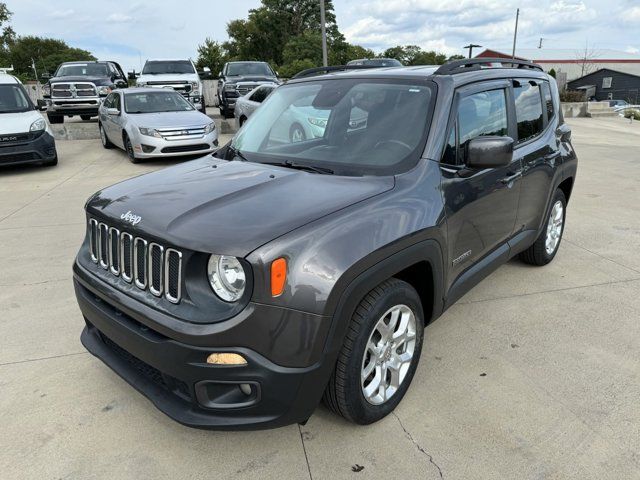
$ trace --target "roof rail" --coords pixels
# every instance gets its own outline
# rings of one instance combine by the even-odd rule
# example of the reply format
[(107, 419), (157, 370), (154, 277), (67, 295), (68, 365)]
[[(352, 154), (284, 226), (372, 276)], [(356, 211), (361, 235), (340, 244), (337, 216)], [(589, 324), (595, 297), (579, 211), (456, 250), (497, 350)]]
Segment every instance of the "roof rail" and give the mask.
[[(510, 58), (488, 57), (476, 58), (451, 61), (439, 67), (434, 73), (434, 75), (449, 75), (467, 72), (476, 70), (480, 70), (483, 66), (490, 67), (490, 64), (498, 63), (503, 66), (495, 68), (505, 68), (528, 69), (543, 71), (541, 66), (530, 61)], [(504, 64), (512, 66), (510, 67), (505, 67)]]
[(300, 78), (311, 76), (320, 75), (336, 71), (355, 70), (378, 68), (380, 68), (379, 66), (361, 65), (339, 65), (335, 66), (331, 66), (311, 68), (303, 70), (294, 75), (291, 79), (295, 79)]

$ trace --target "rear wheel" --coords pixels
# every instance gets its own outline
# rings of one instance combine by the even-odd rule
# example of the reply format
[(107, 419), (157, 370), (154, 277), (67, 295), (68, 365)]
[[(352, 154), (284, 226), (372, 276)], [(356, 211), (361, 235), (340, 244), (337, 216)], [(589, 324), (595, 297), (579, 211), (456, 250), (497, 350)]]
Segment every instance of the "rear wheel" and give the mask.
[(127, 134), (125, 132), (123, 137), (125, 149), (131, 163), (139, 163), (139, 158), (138, 160), (135, 156), (135, 152), (132, 144)]
[(62, 124), (64, 121), (64, 116), (62, 115), (57, 115), (47, 114), (47, 118), (48, 118), (50, 124)]
[(359, 424), (369, 424), (381, 419), (393, 411), (405, 394), (411, 382), (418, 364), (422, 346), (424, 323), (422, 307), (419, 296), (413, 287), (404, 281), (393, 278), (384, 282), (368, 293), (358, 306), (352, 318), (333, 373), (326, 388), (323, 399), (329, 409), (349, 420)]
[(566, 212), (566, 199), (562, 191), (559, 188), (555, 193), (551, 204), (551, 208), (548, 214), (545, 227), (540, 235), (533, 245), (521, 253), (520, 257), (524, 262), (532, 265), (541, 266), (545, 265), (552, 261), (558, 250), (563, 235)]

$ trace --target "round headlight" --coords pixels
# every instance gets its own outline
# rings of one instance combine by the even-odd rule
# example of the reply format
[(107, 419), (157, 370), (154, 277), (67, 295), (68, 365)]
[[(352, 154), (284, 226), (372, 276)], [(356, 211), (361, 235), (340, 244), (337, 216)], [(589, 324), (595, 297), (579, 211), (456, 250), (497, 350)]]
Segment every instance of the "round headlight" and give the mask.
[(215, 293), (223, 300), (227, 302), (234, 302), (240, 299), (244, 292), (246, 284), (246, 277), (245, 272), (241, 264), (237, 258), (231, 256), (219, 255), (210, 255), (208, 266), (208, 276), (210, 284)]

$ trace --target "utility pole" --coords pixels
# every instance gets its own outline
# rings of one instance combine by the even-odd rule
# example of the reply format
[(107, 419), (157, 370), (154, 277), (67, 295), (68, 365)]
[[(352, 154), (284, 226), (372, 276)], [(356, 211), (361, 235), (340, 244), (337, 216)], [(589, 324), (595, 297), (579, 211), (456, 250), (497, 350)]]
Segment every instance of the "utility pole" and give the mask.
[(512, 58), (515, 59), (516, 44), (517, 34), (518, 25), (519, 13), (519, 9), (518, 7), (516, 14), (516, 18), (514, 34), (513, 45), (512, 54)]
[(473, 48), (479, 48), (483, 46), (476, 44), (470, 44), (468, 45), (463, 47), (463, 49), (469, 49), (468, 58), (472, 58), (472, 52)]
[(323, 66), (328, 66), (327, 49), (326, 27), (325, 22), (326, 24), (325, 17), (325, 0), (320, 0), (321, 25), (322, 44)]
[(542, 37), (539, 39), (539, 43), (538, 48), (540, 49), (542, 48), (542, 44), (544, 39)]

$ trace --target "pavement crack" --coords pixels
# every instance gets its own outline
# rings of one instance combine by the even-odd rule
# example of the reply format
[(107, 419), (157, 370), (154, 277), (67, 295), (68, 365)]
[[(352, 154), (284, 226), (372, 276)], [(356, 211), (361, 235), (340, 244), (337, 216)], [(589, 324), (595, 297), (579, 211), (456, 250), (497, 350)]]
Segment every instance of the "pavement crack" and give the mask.
[(64, 278), (53, 279), (42, 281), (29, 283), (7, 284), (0, 284), (0, 287), (8, 287), (27, 286), (44, 285), (42, 284), (54, 283), (68, 280), (68, 276)]
[(85, 351), (83, 352), (78, 352), (58, 355), (46, 357), (31, 359), (22, 360), (3, 363), (0, 363), (0, 366), (6, 366), (33, 362), (45, 360), (48, 360), (60, 358), (72, 356), (84, 355), (89, 353)]
[(398, 415), (394, 412), (391, 412), (392, 414), (397, 420), (399, 424), (405, 433), (405, 434), (418, 450), (427, 457), (429, 461), (437, 470), (441, 479), (444, 479), (443, 475), (442, 470), (438, 464), (434, 461), (433, 456), (426, 451), (413, 437), (410, 432), (406, 429)]
[(305, 458), (306, 464), (308, 469), (309, 479), (311, 480), (313, 479), (307, 453), (303, 435), (302, 431), (301, 426), (302, 425), (298, 424), (299, 433), (302, 446)]

